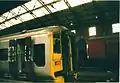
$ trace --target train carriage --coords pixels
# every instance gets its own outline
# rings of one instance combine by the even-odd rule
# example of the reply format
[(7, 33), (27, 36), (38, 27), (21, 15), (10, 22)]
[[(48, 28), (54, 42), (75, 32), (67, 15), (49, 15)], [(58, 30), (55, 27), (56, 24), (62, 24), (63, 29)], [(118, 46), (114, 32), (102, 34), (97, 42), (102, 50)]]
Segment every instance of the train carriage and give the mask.
[[(69, 32), (66, 27), (60, 26), (48, 26), (50, 27), (46, 27), (32, 30), (24, 31), (26, 32), (17, 33), (5, 36), (1, 36), (0, 39), (0, 52), (1, 56), (0, 56), (2, 60), (0, 61), (0, 65), (1, 67), (0, 72), (8, 72), (12, 76), (15, 78), (19, 76), (20, 74), (24, 74), (28, 77), (31, 77), (32, 79), (35, 77), (40, 77), (40, 80), (46, 79), (50, 80), (54, 79), (57, 83), (58, 80), (60, 83), (64, 81), (64, 79), (62, 75), (63, 71), (66, 72), (69, 70), (72, 70), (72, 64), (70, 64), (71, 60), (70, 62), (71, 59), (67, 58), (70, 56), (68, 55), (72, 55), (71, 52), (69, 33)], [(65, 55), (67, 56), (64, 56)]]

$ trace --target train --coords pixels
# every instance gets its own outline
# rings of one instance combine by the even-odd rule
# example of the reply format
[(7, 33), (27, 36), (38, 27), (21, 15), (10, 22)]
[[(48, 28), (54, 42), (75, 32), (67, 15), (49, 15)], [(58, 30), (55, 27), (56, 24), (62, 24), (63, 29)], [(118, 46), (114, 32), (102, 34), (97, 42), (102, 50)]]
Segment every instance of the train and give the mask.
[[(25, 30), (21, 32), (9, 34), (9, 35), (0, 36), (0, 77), (5, 77), (6, 75), (12, 79), (19, 79), (23, 80), (23, 79), (31, 81), (44, 82), (52, 82), (57, 83), (72, 82), (78, 80), (79, 80), (80, 76), (81, 69), (79, 68), (83, 68), (83, 69), (98, 65), (103, 65), (99, 67), (98, 68), (98, 69), (103, 68), (104, 65), (104, 68), (112, 69), (112, 71), (118, 69), (118, 65), (119, 61), (118, 56), (118, 46), (119, 42), (118, 39), (119, 39), (118, 35), (110, 36), (88, 38), (88, 49), (86, 50), (87, 54), (87, 59), (84, 64), (83, 67), (80, 67), (79, 62), (81, 55), (78, 54), (78, 47), (76, 39), (76, 34), (72, 32), (67, 28), (63, 26), (47, 26), (49, 27), (45, 27), (29, 30)], [(116, 65), (114, 65), (113, 61), (114, 61)], [(103, 63), (105, 62), (106, 64)]]
[[(47, 26), (49, 27), (37, 28), (39, 29), (28, 30), (21, 32), (7, 35), (1, 36), (0, 37), (0, 71), (2, 76), (7, 73), (9, 75), (13, 78), (16, 79), (20, 78), (20, 76), (22, 76), (31, 80), (33, 79), (41, 81), (47, 80), (49, 81), (53, 81), (56, 83), (64, 83), (65, 79), (64, 79), (68, 72), (74, 72), (74, 71), (76, 68), (76, 63), (75, 65), (76, 59), (75, 57), (77, 57), (75, 53), (76, 49), (75, 51), (76, 48), (74, 44), (75, 37), (74, 33), (70, 32), (66, 27), (62, 26)], [(74, 58), (71, 57), (74, 55)]]

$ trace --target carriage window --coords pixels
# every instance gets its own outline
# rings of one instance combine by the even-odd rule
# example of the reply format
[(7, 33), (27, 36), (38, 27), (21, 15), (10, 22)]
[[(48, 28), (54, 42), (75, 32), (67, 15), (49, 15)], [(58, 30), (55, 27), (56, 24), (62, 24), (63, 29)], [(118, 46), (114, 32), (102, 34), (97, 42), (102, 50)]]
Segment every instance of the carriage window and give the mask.
[(45, 44), (37, 44), (35, 45), (34, 46), (34, 58), (33, 58), (36, 65), (39, 66), (44, 66), (45, 64)]
[(61, 51), (60, 46), (60, 33), (56, 33), (58, 34), (54, 34), (54, 53), (60, 53), (60, 49)]
[(8, 49), (7, 48), (5, 49), (0, 49), (0, 60), (8, 60)]

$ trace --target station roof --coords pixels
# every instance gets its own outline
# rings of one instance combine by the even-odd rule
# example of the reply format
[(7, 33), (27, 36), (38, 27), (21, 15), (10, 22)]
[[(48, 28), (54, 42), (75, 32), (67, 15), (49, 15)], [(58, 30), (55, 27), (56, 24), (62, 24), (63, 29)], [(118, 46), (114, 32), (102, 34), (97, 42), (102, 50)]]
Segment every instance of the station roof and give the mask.
[[(119, 2), (117, 1), (106, 1), (80, 0), (30, 0), (32, 1), (24, 2), (18, 2), (16, 5), (12, 6), (10, 6), (14, 3), (10, 2), (7, 2), (12, 4), (6, 8), (6, 10), (1, 9), (4, 11), (1, 13), (0, 20), (0, 35), (5, 34), (7, 34), (17, 32), (24, 30), (26, 30), (41, 27), (55, 25), (60, 25), (68, 27), (69, 29), (80, 28), (78, 27), (88, 26), (105, 23), (115, 23), (119, 21)], [(3, 13), (4, 12), (6, 13)]]

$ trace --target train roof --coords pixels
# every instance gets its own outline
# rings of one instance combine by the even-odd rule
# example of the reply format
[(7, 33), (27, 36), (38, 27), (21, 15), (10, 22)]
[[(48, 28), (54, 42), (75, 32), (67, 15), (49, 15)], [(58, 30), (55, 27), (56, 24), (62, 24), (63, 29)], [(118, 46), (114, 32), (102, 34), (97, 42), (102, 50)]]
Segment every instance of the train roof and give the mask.
[[(10, 39), (10, 37), (14, 37), (15, 38), (17, 35), (21, 35), (21, 36), (31, 36), (31, 35), (40, 34), (41, 33), (42, 34), (42, 33), (52, 32), (55, 33), (55, 32), (63, 31), (63, 30), (69, 30), (65, 27), (64, 26), (48, 26), (48, 27), (42, 27), (42, 28), (32, 29), (32, 30), (24, 30), (22, 32), (14, 33), (14, 34), (4, 35), (4, 36), (0, 36), (0, 40), (6, 40), (7, 39), (7, 40)], [(22, 34), (25, 34), (25, 35)], [(7, 38), (9, 38), (7, 39)]]
[(44, 27), (31, 30), (26, 31), (29, 32), (41, 31), (44, 32), (42, 31), (47, 32), (57, 32), (63, 30), (68, 30), (66, 27), (62, 26), (47, 26), (49, 27)]

